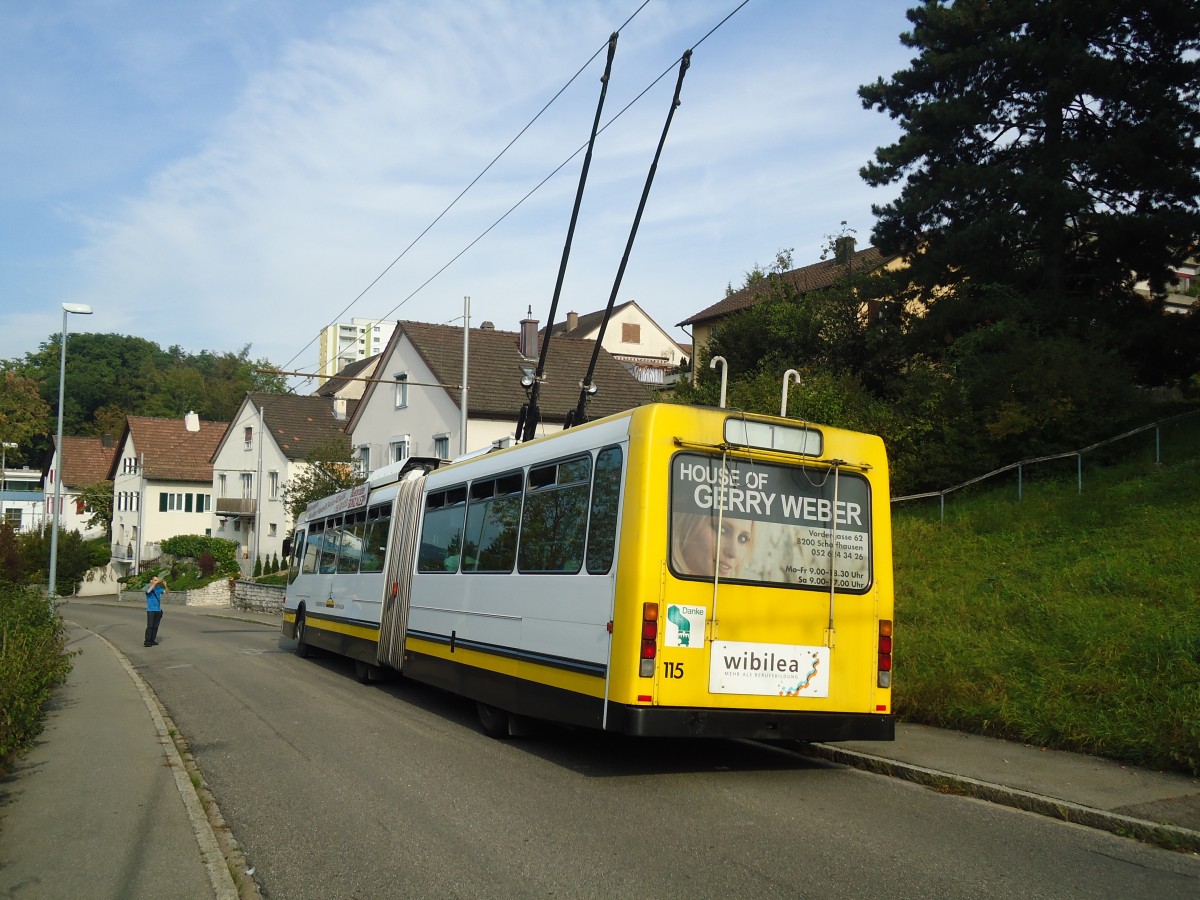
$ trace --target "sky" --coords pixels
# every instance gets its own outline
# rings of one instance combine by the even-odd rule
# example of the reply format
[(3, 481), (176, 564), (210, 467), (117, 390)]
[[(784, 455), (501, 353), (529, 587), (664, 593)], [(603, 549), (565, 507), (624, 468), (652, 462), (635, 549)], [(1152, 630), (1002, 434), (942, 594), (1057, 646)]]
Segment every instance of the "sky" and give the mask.
[(818, 261), (830, 235), (852, 229), (861, 248), (871, 243), (872, 206), (893, 200), (896, 188), (868, 188), (857, 171), (901, 132), (887, 115), (863, 108), (856, 88), (907, 67), (913, 54), (899, 42), (909, 3), (896, 0), (748, 0), (573, 0), (176, 0), (47, 0), (0, 4), (0, 316), (0, 360), (21, 358), (62, 330), (62, 302), (89, 304), (93, 315), (71, 315), (68, 330), (135, 335), (192, 353), (248, 351), (290, 371), (315, 371), (320, 328), (351, 317), (461, 324), (466, 295), (474, 327), (486, 320), (514, 332), (529, 308), (543, 325), (548, 317), (584, 155), (597, 104), (609, 34), (622, 29), (556, 318), (602, 309), (608, 301), (671, 102), (682, 52), (695, 48), (616, 302), (635, 301), (681, 343), (688, 333), (675, 327), (790, 249), (796, 267)]

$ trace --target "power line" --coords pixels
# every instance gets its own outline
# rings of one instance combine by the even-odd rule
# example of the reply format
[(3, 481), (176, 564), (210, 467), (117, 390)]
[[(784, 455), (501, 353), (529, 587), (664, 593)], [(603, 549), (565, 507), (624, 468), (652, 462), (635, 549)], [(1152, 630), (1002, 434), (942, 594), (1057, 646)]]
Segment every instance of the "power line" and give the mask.
[[(436, 217), (412, 240), (408, 246), (379, 273), (328, 325), (334, 325), (402, 259), (462, 198), (526, 132), (608, 46), (607, 40), (553, 96), (538, 112)], [(644, 0), (641, 4), (625, 21), (618, 29), (618, 33), (630, 23), (648, 4), (651, 0)], [(284, 369), (289, 366), (317, 340), (313, 338), (284, 365)]]
[[(444, 264), (380, 318), (371, 323), (376, 324), (388, 319), (399, 309), (437, 278), (524, 203), (586, 148), (586, 141), (572, 153), (499, 217)], [(497, 156), (413, 242), (374, 279), (330, 324), (334, 324), (386, 274), (461, 198), (563, 92), (607, 47), (607, 43), (597, 50), (564, 86)], [(602, 133), (659, 83), (667, 75), (674, 71), (683, 58), (681, 53), (663, 71), (597, 131), (597, 135)], [(695, 43), (687, 52), (692, 52), (724, 25), (751, 0), (742, 1)], [(649, 3), (645, 0), (618, 30), (618, 34)], [(315, 342), (314, 337), (282, 367), (287, 367)]]

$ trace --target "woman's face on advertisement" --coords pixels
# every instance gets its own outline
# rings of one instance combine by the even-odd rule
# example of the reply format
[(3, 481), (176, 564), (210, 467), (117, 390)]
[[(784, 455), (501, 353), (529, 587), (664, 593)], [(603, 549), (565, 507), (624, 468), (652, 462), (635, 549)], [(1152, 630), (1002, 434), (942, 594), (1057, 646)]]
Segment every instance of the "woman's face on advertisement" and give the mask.
[(683, 562), (689, 572), (698, 575), (712, 575), (715, 559), (718, 576), (722, 578), (737, 577), (748, 559), (753, 535), (753, 521), (726, 518), (722, 520), (719, 552), (717, 537), (717, 523), (715, 519), (700, 526), (683, 552)]

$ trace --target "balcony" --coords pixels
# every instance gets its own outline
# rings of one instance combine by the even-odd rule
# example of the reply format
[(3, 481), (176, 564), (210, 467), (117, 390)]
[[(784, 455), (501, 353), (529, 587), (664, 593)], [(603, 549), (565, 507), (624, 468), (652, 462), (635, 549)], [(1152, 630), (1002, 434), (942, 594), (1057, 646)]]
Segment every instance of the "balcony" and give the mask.
[(242, 516), (253, 517), (256, 513), (256, 500), (240, 498), (216, 498), (214, 511), (216, 515), (227, 517), (238, 517)]
[(112, 547), (112, 558), (116, 561), (131, 561), (134, 557), (133, 547), (132, 543), (114, 543)]

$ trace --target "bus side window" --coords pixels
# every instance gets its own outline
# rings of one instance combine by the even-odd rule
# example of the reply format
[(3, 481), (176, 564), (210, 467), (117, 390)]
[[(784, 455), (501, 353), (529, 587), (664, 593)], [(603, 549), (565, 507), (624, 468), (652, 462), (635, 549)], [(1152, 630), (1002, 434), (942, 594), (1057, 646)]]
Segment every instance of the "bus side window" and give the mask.
[(583, 560), (590, 482), (591, 456), (577, 458), (529, 469), (518, 555), (518, 567), (520, 572), (579, 573)]
[(341, 520), (341, 516), (337, 516), (326, 521), (323, 536), (319, 565), (319, 573), (324, 574), (333, 574), (336, 570), (336, 563)]
[(421, 534), (418, 562), (418, 572), (452, 572), (457, 570), (463, 542), (467, 492), (466, 484), (457, 487), (431, 493), (427, 496)]
[(521, 471), (471, 484), (465, 536), (465, 552), (461, 567), (462, 571), (504, 573), (511, 572), (515, 561), (523, 479)]
[(602, 449), (597, 457), (592, 496), (591, 512), (588, 531), (586, 565), (590, 574), (605, 574), (610, 570), (615, 552), (622, 458), (622, 451), (618, 446)]
[(318, 570), (318, 565), (320, 553), (320, 547), (322, 540), (323, 522), (310, 523), (302, 570), (303, 574), (315, 574)]
[(360, 569), (360, 573), (378, 573), (383, 571), (390, 520), (390, 508), (380, 504), (369, 511), (363, 538), (362, 559)]
[(337, 573), (342, 574), (357, 574), (362, 553), (362, 544), (366, 511), (361, 509), (358, 513), (346, 514), (344, 526), (339, 530), (338, 535), (339, 554), (337, 562)]

